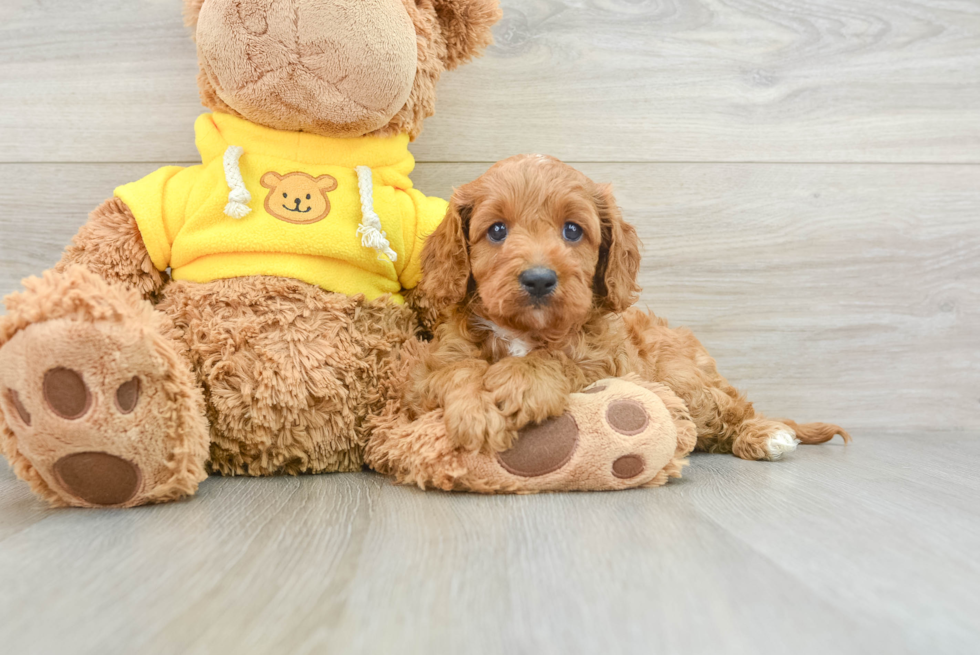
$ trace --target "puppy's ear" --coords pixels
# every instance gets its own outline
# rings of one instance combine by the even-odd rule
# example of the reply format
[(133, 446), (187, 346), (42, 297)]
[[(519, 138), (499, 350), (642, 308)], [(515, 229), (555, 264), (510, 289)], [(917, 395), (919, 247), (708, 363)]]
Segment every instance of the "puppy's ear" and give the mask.
[(437, 229), (428, 237), (423, 248), (421, 264), (422, 278), (418, 286), (419, 292), (424, 296), (431, 307), (438, 311), (446, 307), (462, 302), (467, 292), (471, 273), (468, 240), (469, 227), (472, 205), (465, 188), (455, 189), (450, 201), (446, 216)]
[(594, 280), (594, 290), (597, 306), (614, 313), (619, 313), (624, 311), (637, 301), (640, 288), (636, 280), (640, 264), (640, 243), (635, 228), (624, 221), (617, 205), (610, 185), (600, 185), (595, 194), (595, 201), (600, 219), (602, 240), (599, 253), (599, 259)]
[(497, 0), (415, 0), (420, 7), (431, 2), (436, 13), (447, 48), (445, 66), (447, 70), (451, 70), (479, 55), (492, 41), (492, 26), (503, 16)]

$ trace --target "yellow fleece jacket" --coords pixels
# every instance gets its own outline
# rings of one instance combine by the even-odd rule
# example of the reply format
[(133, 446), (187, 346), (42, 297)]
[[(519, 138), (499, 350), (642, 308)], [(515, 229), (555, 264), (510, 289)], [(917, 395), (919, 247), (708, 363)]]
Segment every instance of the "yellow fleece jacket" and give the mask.
[(423, 242), (444, 218), (448, 204), (443, 199), (427, 197), (415, 190), (409, 177), (415, 162), (408, 149), (408, 136), (337, 138), (269, 129), (224, 113), (200, 115), (194, 129), (203, 164), (185, 168), (165, 167), (136, 182), (119, 187), (114, 194), (131, 209), (153, 263), (160, 271), (170, 267), (173, 279), (199, 282), (253, 275), (269, 275), (298, 279), (330, 291), (351, 295), (363, 293), (369, 300), (388, 293), (396, 303), (403, 301), (399, 291), (415, 287), (421, 276), (420, 259)]

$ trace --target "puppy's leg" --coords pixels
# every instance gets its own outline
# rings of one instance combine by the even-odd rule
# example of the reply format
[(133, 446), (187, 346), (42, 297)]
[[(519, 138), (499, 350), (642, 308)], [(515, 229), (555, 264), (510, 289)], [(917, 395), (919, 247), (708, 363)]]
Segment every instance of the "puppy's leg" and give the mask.
[(847, 443), (851, 440), (846, 431), (835, 425), (816, 423), (799, 425), (789, 420), (772, 420), (757, 412), (749, 401), (714, 370), (713, 362), (710, 370), (698, 377), (703, 387), (692, 391), (692, 413), (698, 426), (698, 449), (710, 452), (731, 453), (743, 459), (775, 461), (794, 451), (799, 443), (813, 444), (826, 442), (839, 433)]
[(484, 386), (505, 418), (510, 431), (517, 431), (533, 423), (540, 423), (550, 418), (559, 416), (567, 409), (571, 391), (585, 386), (585, 378), (581, 371), (562, 355), (545, 351), (535, 351), (524, 357), (507, 357), (491, 365), (484, 376)]
[(812, 424), (798, 425), (790, 421), (771, 420), (756, 412), (751, 403), (719, 373), (715, 362), (704, 347), (688, 329), (670, 329), (665, 321), (645, 312), (632, 311), (622, 315), (640, 360), (644, 379), (665, 384), (686, 402), (697, 428), (697, 450), (719, 453), (732, 453), (741, 458), (752, 460), (775, 460), (794, 450), (798, 443), (821, 443), (839, 434), (847, 441), (851, 440), (848, 434), (837, 426), (826, 424)]
[(471, 359), (444, 364), (443, 368), (428, 371), (417, 387), (409, 404), (426, 412), (443, 408), (447, 433), (455, 445), (471, 451), (480, 450), (485, 444), (496, 450), (502, 450), (509, 447), (515, 435), (507, 429), (506, 423), (491, 394), (485, 390), (483, 377), (489, 366), (486, 361)]
[(794, 451), (800, 442), (794, 430), (785, 424), (768, 419), (760, 415), (746, 420), (738, 426), (736, 436), (731, 445), (731, 452), (742, 459), (775, 461)]

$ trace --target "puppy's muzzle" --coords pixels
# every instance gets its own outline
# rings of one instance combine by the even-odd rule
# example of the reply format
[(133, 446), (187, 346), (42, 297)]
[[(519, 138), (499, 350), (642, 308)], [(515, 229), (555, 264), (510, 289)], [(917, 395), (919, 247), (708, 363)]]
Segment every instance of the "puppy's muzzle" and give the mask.
[(558, 278), (556, 272), (550, 269), (543, 267), (536, 267), (522, 272), (519, 277), (519, 282), (524, 290), (530, 295), (532, 299), (542, 299), (552, 294), (556, 289), (558, 282)]

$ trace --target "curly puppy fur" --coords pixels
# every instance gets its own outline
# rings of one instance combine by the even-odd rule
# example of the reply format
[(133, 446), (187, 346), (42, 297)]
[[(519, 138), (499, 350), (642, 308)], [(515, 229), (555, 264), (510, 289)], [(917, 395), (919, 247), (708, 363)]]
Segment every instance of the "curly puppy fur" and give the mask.
[[(457, 445), (469, 449), (507, 450), (521, 427), (563, 413), (569, 395), (600, 379), (638, 373), (643, 379), (665, 384), (684, 400), (697, 427), (697, 449), (713, 452), (729, 452), (746, 459), (775, 459), (780, 453), (769, 450), (768, 439), (781, 430), (793, 432), (802, 443), (819, 443), (839, 434), (848, 442), (849, 436), (839, 426), (774, 421), (759, 415), (748, 401), (718, 373), (715, 362), (689, 330), (669, 328), (665, 320), (632, 307), (638, 296), (639, 241), (635, 229), (623, 220), (609, 186), (596, 184), (582, 173), (549, 156), (525, 155), (502, 161), (477, 180), (455, 190), (447, 218), (427, 242), (423, 254), (423, 279), (419, 289), (432, 308), (443, 310), (442, 319), (405, 395), (410, 414), (419, 416), (438, 407), (445, 408), (447, 430)], [(547, 297), (534, 297), (518, 278), (533, 267), (554, 271), (558, 283)], [(495, 243), (487, 231), (501, 222), (506, 228), (506, 238)], [(581, 227), (580, 240), (566, 239), (565, 227), (569, 222)]]

